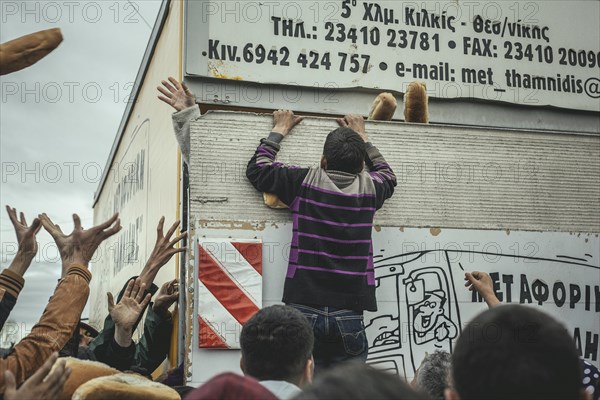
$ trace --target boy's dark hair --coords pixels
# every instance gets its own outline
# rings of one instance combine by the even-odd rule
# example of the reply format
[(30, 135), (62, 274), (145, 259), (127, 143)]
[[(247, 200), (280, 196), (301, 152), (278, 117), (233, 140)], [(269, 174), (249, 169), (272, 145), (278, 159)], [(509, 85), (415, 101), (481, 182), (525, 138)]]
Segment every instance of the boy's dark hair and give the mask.
[(464, 329), (457, 342), (452, 358), (452, 374), (454, 387), (461, 400), (481, 399), (577, 399), (581, 397), (581, 380), (578, 354), (572, 339), (563, 325), (548, 315), (531, 307), (515, 305), (506, 305), (493, 308), (479, 315)]
[(243, 326), (240, 339), (242, 355), (242, 361), (245, 373), (259, 380), (280, 380), (293, 381), (302, 375), (307, 362), (312, 355), (314, 340), (312, 328), (307, 319), (302, 313), (292, 307), (280, 305), (274, 305), (260, 310)]
[(366, 156), (365, 142), (358, 133), (351, 129), (346, 127), (341, 127), (329, 133), (324, 144), (323, 154), (327, 161), (327, 169), (341, 171), (354, 174), (360, 173), (363, 169)]
[(297, 396), (294, 400), (314, 400), (337, 399), (357, 400), (368, 399), (397, 400), (423, 400), (428, 399), (423, 395), (416, 392), (398, 376), (369, 367), (361, 363), (352, 362), (336, 367), (318, 376), (313, 385)]
[(448, 385), (448, 378), (451, 368), (451, 356), (448, 352), (436, 350), (434, 353), (426, 355), (419, 368), (416, 379), (416, 385), (417, 389), (427, 394), (433, 399), (444, 399), (444, 392)]

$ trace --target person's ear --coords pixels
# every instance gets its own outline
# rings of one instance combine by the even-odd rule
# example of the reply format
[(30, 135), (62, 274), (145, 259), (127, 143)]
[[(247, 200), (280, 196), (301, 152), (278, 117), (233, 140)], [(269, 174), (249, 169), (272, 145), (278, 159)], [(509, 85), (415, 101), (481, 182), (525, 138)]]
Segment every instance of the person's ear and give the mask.
[(446, 388), (444, 391), (444, 396), (445, 400), (460, 400), (460, 398), (458, 394), (454, 389), (450, 388)]
[(246, 375), (244, 364), (243, 358), (241, 355), (240, 360), (240, 368), (243, 374)]
[(305, 385), (309, 385), (312, 383), (314, 374), (314, 359), (312, 355), (311, 356), (307, 361), (304, 369), (303, 378), (303, 382), (301, 382)]
[(321, 168), (325, 170), (327, 170), (327, 160), (324, 155), (322, 155), (321, 160)]

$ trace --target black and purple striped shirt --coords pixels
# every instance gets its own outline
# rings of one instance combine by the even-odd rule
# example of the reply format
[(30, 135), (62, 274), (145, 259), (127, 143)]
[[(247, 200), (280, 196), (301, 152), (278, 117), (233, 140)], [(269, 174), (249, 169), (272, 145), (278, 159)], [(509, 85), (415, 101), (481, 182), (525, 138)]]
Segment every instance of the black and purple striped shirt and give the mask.
[(373, 262), (372, 227), (375, 213), (392, 194), (396, 185), (396, 176), (374, 145), (367, 143), (367, 164), (369, 171), (353, 174), (337, 171), (327, 171), (321, 168), (302, 168), (287, 166), (275, 161), (282, 135), (272, 133), (268, 139), (263, 139), (247, 167), (247, 177), (256, 189), (262, 192), (273, 193), (291, 209), (293, 218), (293, 233), (287, 274), (284, 289), (283, 302), (319, 306), (329, 306), (343, 309), (376, 311), (377, 307), (375, 296), (375, 282)]

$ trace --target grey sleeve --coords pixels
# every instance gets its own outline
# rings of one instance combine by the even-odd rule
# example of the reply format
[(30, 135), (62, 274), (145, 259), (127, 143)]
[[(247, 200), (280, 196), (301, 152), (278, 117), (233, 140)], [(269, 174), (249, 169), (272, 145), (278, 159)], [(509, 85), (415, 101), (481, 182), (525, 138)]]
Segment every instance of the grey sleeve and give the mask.
[(183, 159), (185, 164), (189, 165), (190, 153), (190, 122), (195, 119), (201, 116), (198, 104), (175, 113), (172, 116), (172, 120), (176, 139), (177, 139)]

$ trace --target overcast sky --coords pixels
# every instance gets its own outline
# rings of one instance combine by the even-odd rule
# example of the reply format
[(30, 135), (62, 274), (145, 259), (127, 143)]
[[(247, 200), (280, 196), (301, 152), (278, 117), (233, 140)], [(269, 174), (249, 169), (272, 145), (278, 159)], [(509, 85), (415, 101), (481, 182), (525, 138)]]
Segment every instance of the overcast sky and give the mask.
[[(0, 77), (0, 158), (2, 169), (0, 186), (1, 216), (0, 254), (3, 268), (8, 266), (17, 247), (13, 228), (3, 207), (8, 204), (25, 213), (29, 223), (38, 213), (45, 212), (67, 232), (72, 230), (72, 212), (79, 213), (84, 228), (91, 226), (93, 197), (111, 148), (160, 6), (160, 0), (126, 1), (14, 1), (0, 0), (0, 43), (37, 31), (57, 27), (62, 30), (64, 40), (58, 48), (36, 64), (24, 70)], [(42, 230), (38, 237), (40, 248), (37, 258), (25, 275), (26, 284), (10, 317), (28, 329), (38, 320), (60, 276), (59, 256), (50, 236)]]

